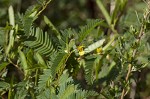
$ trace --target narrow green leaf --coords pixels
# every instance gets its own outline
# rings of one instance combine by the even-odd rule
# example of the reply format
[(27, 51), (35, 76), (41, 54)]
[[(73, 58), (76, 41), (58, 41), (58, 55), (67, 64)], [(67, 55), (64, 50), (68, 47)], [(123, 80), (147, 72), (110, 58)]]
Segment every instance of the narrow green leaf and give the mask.
[(102, 39), (90, 45), (85, 49), (84, 48), (85, 53), (89, 53), (101, 46), (102, 46), (105, 40), (106, 39)]
[[(14, 44), (14, 30), (11, 30), (10, 32), (9, 39), (9, 43), (7, 47), (5, 53), (6, 51), (6, 55), (8, 55), (8, 53), (9, 53), (11, 49)], [(14, 28), (15, 26), (15, 21), (13, 7), (11, 5), (8, 10), (9, 15), (9, 19), (10, 23)]]
[(14, 11), (12, 6), (10, 6), (8, 10), (9, 14), (9, 19), (10, 23), (14, 28), (15, 24)]
[(27, 69), (28, 67), (26, 58), (23, 52), (19, 49), (18, 52), (19, 52), (20, 60), (22, 64), (23, 68), (25, 72), (25, 75), (27, 73)]
[(0, 64), (0, 71), (4, 68), (9, 64), (8, 62), (4, 62)]
[(60, 34), (59, 32), (49, 19), (45, 16), (44, 15), (44, 20), (47, 25), (54, 31), (55, 31), (55, 35), (59, 38), (57, 39), (61, 39)]
[(111, 66), (104, 66), (103, 65), (102, 70), (99, 74), (99, 78), (102, 78), (107, 76), (115, 65), (117, 64), (113, 61), (110, 65)]
[(41, 55), (37, 52), (35, 55), (39, 63), (43, 65), (44, 66), (46, 66), (46, 64), (44, 60)]

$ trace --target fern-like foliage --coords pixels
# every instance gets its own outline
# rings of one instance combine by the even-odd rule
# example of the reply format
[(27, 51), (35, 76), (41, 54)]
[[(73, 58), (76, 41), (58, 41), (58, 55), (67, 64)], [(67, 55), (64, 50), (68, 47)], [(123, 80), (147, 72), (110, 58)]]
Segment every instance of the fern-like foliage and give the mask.
[(0, 63), (1, 61), (4, 56), (3, 55), (3, 51), (2, 53), (3, 49), (0, 45)]
[[(98, 93), (94, 91), (90, 91), (89, 89), (89, 91), (83, 90), (78, 88), (78, 85), (75, 85), (73, 80), (69, 75), (66, 69), (65, 71), (64, 69), (63, 73), (58, 80), (59, 81), (52, 80), (53, 76), (50, 74), (52, 73), (50, 69), (46, 69), (48, 70), (45, 70), (43, 75), (40, 76), (38, 88), (39, 94), (37, 97), (38, 99), (42, 98), (43, 99), (82, 99), (87, 98), (91, 96), (97, 96), (98, 94)], [(55, 86), (56, 88), (53, 87)]]
[(5, 82), (0, 81), (0, 95), (4, 94), (1, 92), (9, 90), (10, 86), (10, 84)]
[(94, 59), (93, 59), (86, 61), (85, 66), (85, 78), (87, 83), (89, 84), (93, 84), (94, 78), (94, 73), (93, 75), (94, 71)]
[(40, 28), (35, 28), (37, 29), (32, 29), (31, 34), (31, 36), (36, 38), (36, 40), (32, 41), (26, 41), (25, 44), (27, 46), (33, 49), (35, 50), (33, 51), (40, 53), (38, 54), (45, 55), (47, 57), (49, 57), (51, 54), (52, 53), (56, 51), (54, 47), (53, 46), (52, 42), (50, 38), (50, 36), (47, 32), (43, 32)]
[(37, 10), (41, 7), (40, 6), (34, 5), (30, 7), (26, 10), (26, 11), (24, 15), (23, 14), (19, 14), (19, 12), (16, 18), (17, 22), (17, 24), (18, 24), (20, 29), (23, 30), (25, 35), (28, 36), (29, 36), (32, 26), (33, 23), (36, 18), (37, 20), (36, 12), (37, 14)]
[(53, 78), (51, 74), (51, 69), (48, 69), (44, 70), (44, 71), (43, 75), (40, 76), (38, 84), (38, 90), (41, 91), (45, 88), (50, 86), (50, 83), (52, 83), (52, 80)]
[(53, 63), (51, 68), (53, 77), (57, 76), (56, 75), (56, 73), (60, 74), (59, 73), (61, 74), (65, 67), (65, 62), (66, 64), (67, 60), (69, 57), (71, 53), (60, 52), (56, 57), (54, 61), (54, 63)]
[(73, 99), (86, 99), (92, 96), (97, 96), (98, 94), (98, 93), (94, 91), (90, 91), (89, 89), (89, 91), (85, 90), (79, 90), (76, 94), (76, 98)]
[(73, 39), (74, 36), (76, 32), (74, 29), (68, 28), (70, 29), (61, 30), (61, 38), (60, 43), (61, 45), (66, 47), (66, 44), (69, 44), (70, 40)]
[(98, 20), (89, 20), (87, 24), (87, 25), (80, 27), (79, 36), (78, 41), (81, 42), (88, 36), (88, 34), (92, 32), (94, 28), (100, 25), (103, 21), (101, 21), (97, 19)]
[(77, 86), (73, 84), (67, 84), (69, 85), (64, 85), (60, 86), (59, 93), (58, 95), (59, 99), (61, 98), (62, 99), (73, 99), (68, 97), (72, 97), (73, 94), (76, 93), (77, 89)]
[(28, 92), (26, 88), (29, 87), (29, 83), (28, 85), (27, 82), (21, 82), (17, 84), (16, 89), (16, 93), (14, 97), (14, 99), (24, 99), (28, 97)]
[(90, 91), (89, 89), (89, 91), (80, 89), (78, 87), (80, 86), (73, 84), (73, 79), (70, 77), (69, 76), (67, 72), (65, 70), (63, 74), (60, 78), (59, 83), (60, 88), (59, 89), (58, 99), (61, 99), (59, 98), (64, 99), (80, 99), (89, 98), (90, 96), (94, 96), (98, 95), (98, 93), (94, 91)]
[(0, 45), (4, 45), (4, 44), (6, 40), (5, 41), (6, 36), (5, 38), (6, 33), (5, 33), (3, 28), (0, 28), (0, 39), (1, 37), (0, 41)]
[[(41, 75), (39, 80), (38, 89), (40, 93), (40, 96), (39, 94), (38, 99), (40, 99), (40, 97), (48, 97), (43, 99), (47, 99), (51, 97), (55, 97), (55, 99), (61, 99), (57, 97), (61, 97), (62, 99), (67, 98), (65, 97), (69, 95), (66, 95), (72, 93), (69, 91), (73, 91), (74, 87), (73, 89), (74, 86), (70, 85), (67, 84), (71, 84), (69, 83), (74, 81), (70, 78), (69, 79), (69, 75), (65, 73), (62, 75), (61, 75), (59, 80), (58, 83), (55, 83), (53, 76), (52, 77), (51, 72), (52, 74), (51, 69), (46, 69), (48, 70), (45, 70), (43, 75)], [(56, 87), (58, 86), (59, 91), (58, 93), (54, 93), (56, 92), (56, 88), (52, 87), (55, 86), (53, 85), (54, 83)]]
[(54, 79), (52, 75), (51, 69), (47, 69), (43, 71), (45, 72), (41, 75), (40, 74), (38, 85), (37, 90), (39, 94), (38, 93), (37, 99), (42, 99), (40, 98), (45, 99), (51, 99), (52, 97), (56, 97), (55, 93), (55, 89), (53, 83), (53, 79)]
[(61, 99), (59, 98), (64, 99), (82, 99), (87, 98), (91, 96), (95, 96), (99, 94), (98, 93), (94, 91), (90, 91), (89, 89), (89, 91), (80, 89), (78, 88), (79, 86), (74, 84), (73, 82), (74, 82), (72, 78), (70, 77), (69, 76), (68, 72), (65, 70), (61, 76), (59, 80), (59, 92), (57, 96), (58, 96), (58, 99)]
[(77, 85), (75, 85), (73, 84), (73, 80), (70, 76), (69, 78), (69, 73), (68, 75), (67, 71), (64, 71), (62, 75), (59, 80), (59, 87), (60, 85), (59, 90), (58, 98), (67, 99), (72, 95), (75, 93), (76, 93), (77, 89)]

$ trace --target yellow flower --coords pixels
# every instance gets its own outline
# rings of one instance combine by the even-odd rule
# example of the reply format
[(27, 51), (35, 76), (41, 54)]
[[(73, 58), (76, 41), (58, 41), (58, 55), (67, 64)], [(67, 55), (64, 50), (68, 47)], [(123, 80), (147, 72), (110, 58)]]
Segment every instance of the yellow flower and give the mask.
[(82, 51), (78, 53), (80, 54), (78, 55), (83, 56), (85, 54), (84, 51)]
[(77, 48), (79, 52), (79, 55), (82, 56), (86, 53), (84, 52), (83, 47), (85, 46), (78, 46)]
[(103, 52), (102, 48), (97, 48), (96, 50), (97, 54), (101, 54)]

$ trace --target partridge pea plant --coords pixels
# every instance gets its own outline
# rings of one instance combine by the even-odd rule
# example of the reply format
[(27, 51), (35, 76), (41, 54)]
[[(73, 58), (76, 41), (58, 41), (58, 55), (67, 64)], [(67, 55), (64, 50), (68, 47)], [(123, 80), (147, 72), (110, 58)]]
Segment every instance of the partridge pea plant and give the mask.
[[(87, 99), (123, 99), (126, 97), (136, 97), (136, 94), (131, 94), (138, 91), (132, 89), (132, 84), (138, 80), (138, 78), (134, 76), (145, 68), (149, 66), (150, 50), (149, 42), (149, 38), (150, 16), (150, 5), (145, 2), (146, 7), (143, 11), (143, 16), (138, 18), (138, 12), (136, 13), (138, 21), (138, 26), (130, 25), (120, 25), (125, 13), (128, 0), (112, 0), (114, 8), (109, 12), (106, 8), (104, 3), (100, 0), (95, 0), (95, 3), (104, 17), (104, 19), (87, 19), (87, 23), (83, 26), (79, 26), (78, 29), (70, 28), (59, 30), (51, 21), (51, 19), (41, 13), (46, 9), (49, 4), (50, 7), (51, 0), (38, 0), (37, 4), (32, 5), (27, 9), (25, 13), (19, 13), (15, 14), (12, 5), (8, 9), (9, 20), (4, 27), (0, 27), (0, 94), (2, 99), (6, 98), (11, 99)], [(35, 21), (39, 20), (39, 16), (43, 16), (44, 23), (48, 28), (48, 32), (38, 26)], [(107, 31), (103, 31), (105, 27)]]

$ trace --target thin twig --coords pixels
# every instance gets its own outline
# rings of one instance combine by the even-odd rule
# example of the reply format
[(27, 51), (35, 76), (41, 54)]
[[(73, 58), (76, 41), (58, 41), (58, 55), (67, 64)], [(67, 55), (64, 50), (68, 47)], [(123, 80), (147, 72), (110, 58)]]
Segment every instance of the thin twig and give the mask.
[[(132, 68), (132, 65), (130, 63), (128, 66), (128, 72), (126, 76), (126, 80), (125, 78), (126, 82), (127, 82), (129, 78)], [(125, 88), (124, 88), (121, 95), (121, 99), (123, 99), (125, 95)]]
[[(137, 39), (136, 43), (139, 44), (142, 37), (144, 33), (144, 25), (142, 25), (141, 28), (139, 35)], [(126, 80), (125, 78), (126, 82), (129, 80), (129, 77), (131, 73), (132, 65), (130, 63), (128, 67), (128, 72), (126, 76)], [(137, 49), (134, 49), (132, 54), (132, 58), (134, 58), (137, 52)], [(123, 99), (125, 95), (125, 88), (124, 88), (121, 95), (121, 99)]]
[(20, 69), (18, 65), (14, 63), (8, 58), (7, 59), (9, 62), (10, 63), (14, 66), (24, 75), (24, 72)]
[[(143, 23), (140, 30), (140, 32), (136, 41), (137, 44), (139, 44), (144, 33), (145, 33), (145, 28)], [(126, 76), (126, 80), (125, 78), (126, 82), (128, 82), (130, 74), (131, 74), (133, 65), (131, 64), (129, 64), (128, 67), (128, 72)], [(137, 48), (133, 50), (132, 54), (132, 58), (134, 58), (138, 50), (137, 49)], [(123, 99), (125, 95), (125, 87), (122, 91), (121, 98), (119, 99)], [(144, 18), (144, 20), (147, 20), (148, 16), (149, 16), (150, 12), (147, 12)]]
[(35, 15), (38, 16), (45, 10), (47, 6), (51, 1), (52, 0), (48, 0), (43, 6), (41, 10)]

